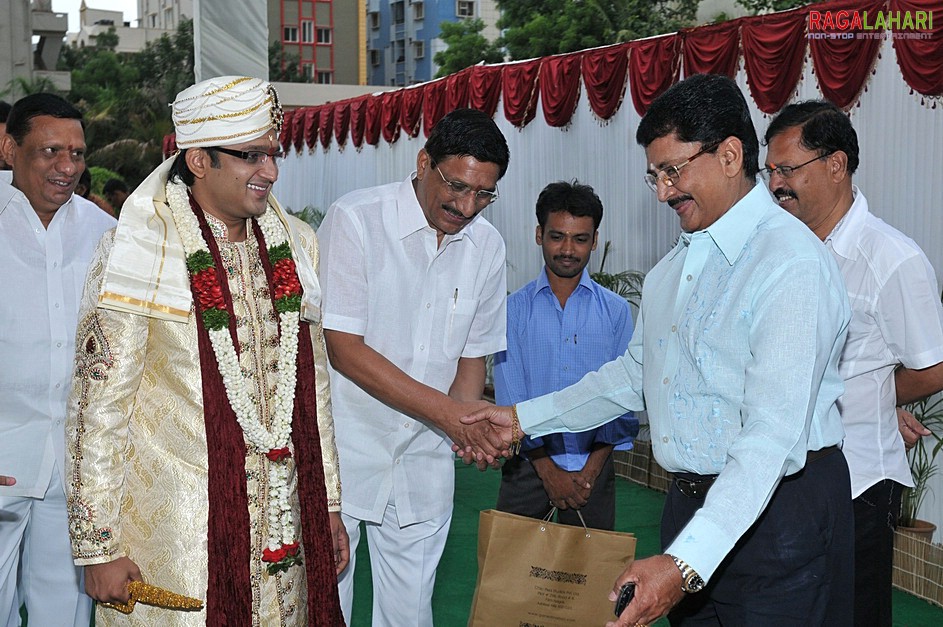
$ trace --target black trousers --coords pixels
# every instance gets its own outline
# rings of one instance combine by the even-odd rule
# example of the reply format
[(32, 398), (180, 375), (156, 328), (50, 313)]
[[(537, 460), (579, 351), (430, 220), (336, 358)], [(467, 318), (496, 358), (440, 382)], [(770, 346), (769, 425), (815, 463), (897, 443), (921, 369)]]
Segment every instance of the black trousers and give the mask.
[(898, 523), (903, 485), (891, 480), (883, 480), (868, 489), (853, 501), (855, 524), (855, 587), (854, 624), (858, 627), (890, 627), (892, 623), (892, 590), (894, 533)]
[[(809, 462), (803, 470), (784, 479), (774, 493), (766, 509), (725, 558), (703, 591), (686, 597), (668, 616), (672, 625), (697, 626), (713, 625), (774, 627), (815, 626), (839, 627), (852, 625), (854, 570), (854, 525), (848, 469), (843, 455), (837, 450), (833, 453)], [(685, 497), (673, 482), (667, 496), (661, 527), (663, 551), (704, 503), (704, 499)]]
[[(507, 460), (502, 467), (502, 477), (496, 509), (500, 511), (536, 518), (545, 518), (552, 509), (547, 493), (540, 478), (529, 461), (518, 456)], [(594, 484), (586, 505), (579, 510), (587, 527), (613, 531), (615, 522), (615, 482), (614, 463), (610, 454)], [(583, 526), (574, 509), (557, 510), (557, 523), (578, 526)]]

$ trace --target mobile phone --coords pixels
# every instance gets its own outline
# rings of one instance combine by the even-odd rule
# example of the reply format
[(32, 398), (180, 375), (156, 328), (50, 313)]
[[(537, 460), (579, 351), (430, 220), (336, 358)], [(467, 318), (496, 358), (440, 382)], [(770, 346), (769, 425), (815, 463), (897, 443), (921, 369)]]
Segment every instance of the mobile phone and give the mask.
[(615, 605), (615, 614), (618, 618), (633, 599), (635, 592), (635, 582), (627, 582), (621, 587), (619, 595)]

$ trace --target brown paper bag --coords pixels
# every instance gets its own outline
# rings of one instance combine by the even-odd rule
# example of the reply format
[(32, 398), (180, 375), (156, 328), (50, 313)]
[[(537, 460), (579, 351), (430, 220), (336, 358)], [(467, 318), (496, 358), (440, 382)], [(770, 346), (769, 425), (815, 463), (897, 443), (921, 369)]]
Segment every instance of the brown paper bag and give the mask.
[(480, 513), (478, 544), (478, 577), (468, 625), (472, 627), (577, 627), (601, 625), (615, 618), (608, 596), (616, 579), (634, 558), (636, 540), (633, 534), (562, 525), (493, 510), (487, 510)]

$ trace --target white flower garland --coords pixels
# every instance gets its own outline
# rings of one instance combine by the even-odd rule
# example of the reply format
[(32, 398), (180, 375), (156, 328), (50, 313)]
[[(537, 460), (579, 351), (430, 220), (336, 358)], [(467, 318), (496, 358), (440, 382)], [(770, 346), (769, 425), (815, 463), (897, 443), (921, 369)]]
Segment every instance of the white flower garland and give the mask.
[[(212, 330), (207, 329), (230, 404), (248, 442), (264, 456), (273, 449), (286, 448), (290, 442), (296, 383), (296, 362), (298, 350), (299, 312), (284, 312), (279, 315), (281, 331), (277, 362), (277, 374), (271, 431), (261, 422), (258, 410), (251, 397), (252, 379), (244, 375), (239, 366), (237, 354), (228, 328)], [(268, 460), (269, 493), (268, 498), (268, 548), (273, 551), (297, 541), (289, 496), (289, 473), (287, 463)], [(201, 233), (198, 220), (190, 208), (186, 185), (169, 181), (166, 186), (167, 199), (187, 257), (198, 251), (210, 252)], [(265, 240), (265, 246), (270, 249), (288, 241), (287, 232), (274, 211), (268, 209), (258, 221)]]

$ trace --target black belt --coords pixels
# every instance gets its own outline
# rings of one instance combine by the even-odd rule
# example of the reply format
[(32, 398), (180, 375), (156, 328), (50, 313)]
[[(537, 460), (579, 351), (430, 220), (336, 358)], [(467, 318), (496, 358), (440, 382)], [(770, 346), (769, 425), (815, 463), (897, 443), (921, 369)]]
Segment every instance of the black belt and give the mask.
[[(673, 476), (675, 485), (682, 494), (689, 498), (696, 498), (701, 499), (705, 498), (710, 488), (716, 480), (717, 475), (699, 475), (688, 473), (677, 473)], [(825, 457), (839, 450), (838, 446), (834, 445), (821, 449), (807, 452), (806, 464), (810, 463)]]

